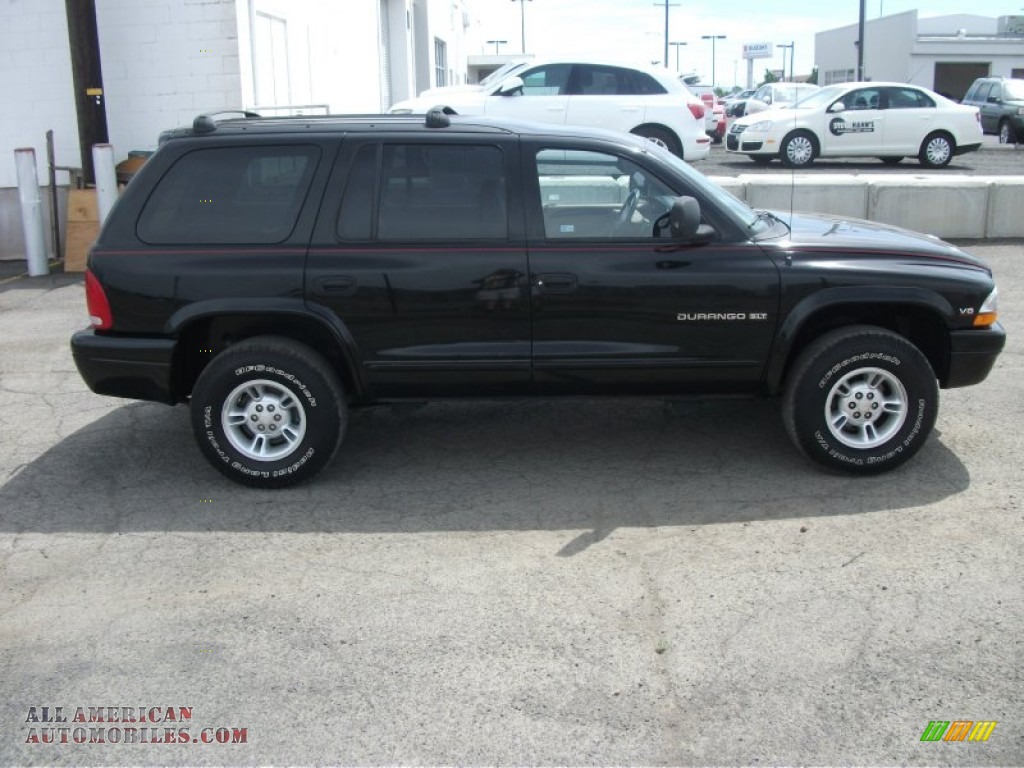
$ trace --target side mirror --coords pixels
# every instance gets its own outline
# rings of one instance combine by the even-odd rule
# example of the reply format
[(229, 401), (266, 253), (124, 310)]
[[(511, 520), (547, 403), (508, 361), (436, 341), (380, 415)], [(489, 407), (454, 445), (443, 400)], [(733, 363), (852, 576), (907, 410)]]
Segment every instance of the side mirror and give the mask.
[(714, 229), (707, 225), (700, 225), (701, 217), (699, 203), (694, 197), (682, 196), (674, 199), (669, 212), (669, 222), (672, 239), (695, 243), (709, 242), (714, 237)]
[(828, 111), (831, 113), (840, 113), (845, 111), (846, 109), (845, 103), (841, 101), (837, 101), (829, 107)]
[(523, 90), (524, 86), (523, 79), (517, 76), (513, 76), (502, 83), (496, 91), (497, 94), (503, 96), (511, 96)]

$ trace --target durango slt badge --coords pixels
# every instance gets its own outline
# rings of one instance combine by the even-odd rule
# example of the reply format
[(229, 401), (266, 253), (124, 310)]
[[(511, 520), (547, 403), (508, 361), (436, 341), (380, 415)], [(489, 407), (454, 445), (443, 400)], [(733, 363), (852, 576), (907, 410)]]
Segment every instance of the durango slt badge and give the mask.
[(676, 320), (683, 321), (741, 321), (745, 320), (762, 321), (767, 320), (767, 313), (748, 313), (741, 312), (737, 313), (679, 313)]

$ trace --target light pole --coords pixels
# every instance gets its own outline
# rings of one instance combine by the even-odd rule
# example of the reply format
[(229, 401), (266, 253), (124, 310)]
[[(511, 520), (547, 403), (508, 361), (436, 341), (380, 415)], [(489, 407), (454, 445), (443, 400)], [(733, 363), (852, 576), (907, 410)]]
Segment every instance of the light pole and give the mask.
[(532, 2), (532, 0), (510, 0), (513, 2), (519, 2), (521, 7), (521, 37), (522, 53), (526, 53), (525, 46), (525, 2)]
[(726, 39), (726, 35), (702, 35), (700, 39), (711, 40), (712, 48), (712, 75), (711, 80), (712, 90), (715, 86), (715, 44), (717, 39)]
[(676, 59), (676, 68), (677, 74), (679, 71), (679, 51), (680, 47), (685, 46), (689, 43), (685, 42), (670, 42), (669, 45), (675, 47)]
[(794, 49), (795, 43), (792, 42), (788, 44), (777, 44), (777, 47), (783, 49), (783, 58), (782, 79), (786, 81), (786, 49), (790, 49), (790, 81), (793, 81), (793, 57), (795, 53)]
[(502, 44), (507, 44), (507, 40), (487, 40), (486, 42), (488, 45), (493, 44), (495, 45), (495, 55), (499, 55), (499, 46)]
[(668, 0), (659, 0), (655, 5), (659, 7), (664, 7), (665, 15), (664, 38), (664, 55), (663, 59), (665, 68), (669, 69), (669, 13), (670, 7), (678, 6), (680, 3), (673, 3)]

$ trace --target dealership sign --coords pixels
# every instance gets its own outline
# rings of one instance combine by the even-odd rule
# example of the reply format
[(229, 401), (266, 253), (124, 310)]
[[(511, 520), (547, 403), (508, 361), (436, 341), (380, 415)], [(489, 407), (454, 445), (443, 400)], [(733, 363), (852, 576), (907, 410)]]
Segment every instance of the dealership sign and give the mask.
[(759, 42), (755, 43), (745, 43), (742, 47), (742, 58), (746, 59), (765, 58), (771, 58), (773, 55), (773, 43), (769, 42)]

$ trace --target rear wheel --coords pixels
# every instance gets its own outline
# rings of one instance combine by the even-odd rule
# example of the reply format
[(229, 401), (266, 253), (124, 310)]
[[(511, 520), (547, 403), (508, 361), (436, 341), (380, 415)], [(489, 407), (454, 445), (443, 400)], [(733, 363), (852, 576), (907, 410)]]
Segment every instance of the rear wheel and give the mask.
[(784, 166), (792, 168), (808, 167), (812, 164), (818, 151), (816, 142), (812, 134), (805, 131), (796, 131), (785, 138), (780, 149), (780, 158)]
[(1016, 143), (1016, 136), (1012, 126), (1009, 120), (1005, 119), (1001, 121), (999, 126), (998, 139), (1000, 144)]
[(684, 159), (682, 148), (678, 138), (669, 130), (655, 126), (641, 126), (631, 131), (636, 135), (646, 138), (659, 145), (667, 149), (680, 158)]
[(830, 332), (809, 345), (796, 360), (788, 378), (783, 400), (783, 415), (786, 427), (795, 445), (808, 458), (826, 467), (861, 474), (873, 474), (893, 469), (908, 460), (921, 448), (935, 423), (938, 406), (938, 387), (935, 375), (926, 357), (905, 338), (882, 328), (867, 326), (856, 326)]
[(347, 407), (338, 378), (323, 358), (307, 346), (282, 337), (261, 336), (235, 344), (213, 359), (200, 375), (192, 392), (191, 416), (194, 435), (203, 454), (212, 465), (233, 481), (254, 487), (277, 488), (292, 485), (312, 477), (330, 461), (339, 446), (347, 421)]
[(955, 145), (952, 138), (948, 134), (942, 133), (934, 133), (926, 137), (920, 148), (919, 161), (924, 166), (932, 168), (939, 168), (947, 166), (950, 162), (955, 152)]

